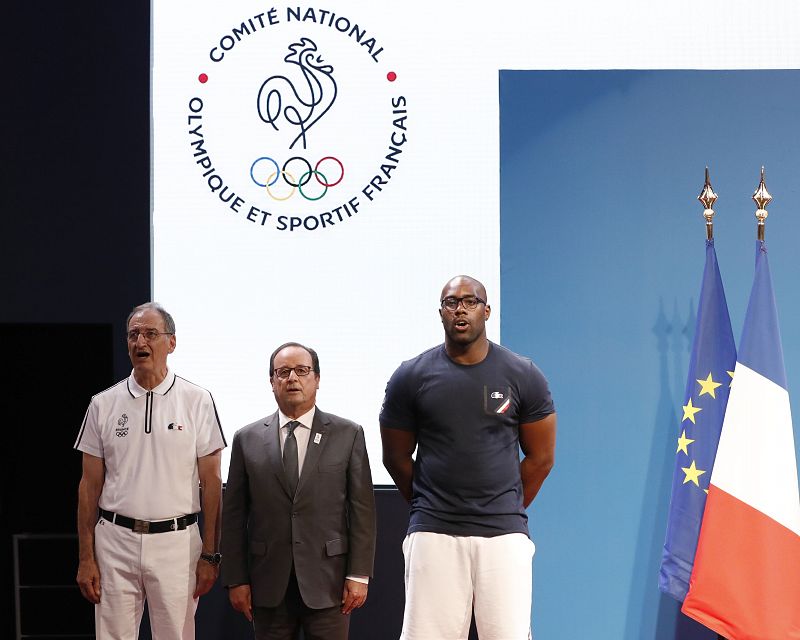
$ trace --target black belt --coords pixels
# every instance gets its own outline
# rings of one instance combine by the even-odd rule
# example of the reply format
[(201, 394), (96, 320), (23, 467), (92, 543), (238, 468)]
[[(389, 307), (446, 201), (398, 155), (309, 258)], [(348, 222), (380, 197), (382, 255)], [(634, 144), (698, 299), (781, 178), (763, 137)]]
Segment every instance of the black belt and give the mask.
[(106, 520), (115, 524), (132, 530), (138, 533), (159, 533), (185, 529), (189, 526), (197, 522), (198, 514), (190, 514), (167, 520), (153, 522), (135, 519), (108, 511), (100, 508), (98, 513)]

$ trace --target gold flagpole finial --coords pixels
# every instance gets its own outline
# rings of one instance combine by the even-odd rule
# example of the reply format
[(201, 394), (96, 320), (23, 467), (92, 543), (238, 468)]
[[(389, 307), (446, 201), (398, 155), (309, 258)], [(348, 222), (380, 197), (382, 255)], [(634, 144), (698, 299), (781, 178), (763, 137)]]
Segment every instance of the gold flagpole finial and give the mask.
[(700, 194), (697, 198), (699, 202), (703, 205), (704, 209), (703, 215), (706, 221), (707, 239), (712, 241), (713, 237), (713, 218), (715, 214), (713, 206), (718, 197), (711, 187), (708, 166), (705, 169), (705, 182)]
[(760, 182), (752, 197), (757, 207), (755, 214), (757, 221), (757, 239), (763, 242), (765, 234), (765, 221), (768, 215), (766, 208), (768, 204), (772, 201), (772, 197), (767, 190), (765, 183), (765, 173), (763, 165), (761, 168)]

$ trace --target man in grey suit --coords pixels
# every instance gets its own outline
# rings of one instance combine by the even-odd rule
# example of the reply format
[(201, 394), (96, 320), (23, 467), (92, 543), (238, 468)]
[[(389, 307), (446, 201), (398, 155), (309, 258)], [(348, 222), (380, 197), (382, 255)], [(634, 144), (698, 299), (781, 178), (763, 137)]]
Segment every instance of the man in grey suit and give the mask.
[(270, 357), (269, 376), (279, 411), (240, 430), (234, 436), (222, 517), (222, 583), (228, 588), (231, 605), (253, 622), (257, 640), (294, 640), (302, 627), (306, 640), (345, 640), (348, 635), (350, 611), (365, 604), (375, 551), (375, 513), (373, 489), (363, 429), (353, 422), (319, 410), (315, 405), (320, 376), (319, 360), (315, 350), (292, 342), (279, 346)]

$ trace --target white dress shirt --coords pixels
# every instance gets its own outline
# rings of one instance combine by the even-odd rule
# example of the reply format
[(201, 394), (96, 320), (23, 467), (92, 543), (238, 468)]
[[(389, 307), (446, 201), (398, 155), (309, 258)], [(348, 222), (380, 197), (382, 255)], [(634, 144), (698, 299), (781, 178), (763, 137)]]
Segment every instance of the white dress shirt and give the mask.
[(283, 454), (284, 445), (288, 432), (287, 424), (292, 421), (300, 423), (295, 429), (294, 432), (297, 444), (298, 458), (298, 477), (302, 474), (303, 466), (310, 437), (316, 408), (312, 407), (309, 411), (298, 418), (294, 419), (288, 417), (279, 410), (280, 441), (281, 453)]

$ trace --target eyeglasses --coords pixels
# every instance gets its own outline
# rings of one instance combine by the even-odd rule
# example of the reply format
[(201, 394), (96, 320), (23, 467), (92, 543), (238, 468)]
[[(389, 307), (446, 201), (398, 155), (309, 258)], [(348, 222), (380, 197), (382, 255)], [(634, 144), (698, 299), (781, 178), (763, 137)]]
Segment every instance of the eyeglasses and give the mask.
[(127, 340), (130, 342), (136, 342), (140, 334), (148, 342), (152, 342), (162, 335), (174, 335), (173, 332), (163, 332), (153, 329), (145, 329), (141, 330), (131, 330), (126, 333)]
[(303, 365), (300, 365), (295, 367), (282, 367), (274, 371), (274, 374), (280, 379), (285, 380), (289, 378), (293, 370), (298, 377), (307, 376), (312, 371), (312, 367)]
[(480, 298), (473, 296), (456, 297), (452, 296), (448, 296), (440, 301), (441, 307), (451, 311), (457, 311), (459, 304), (463, 304), (464, 309), (472, 312), (479, 304), (486, 304), (486, 301)]

